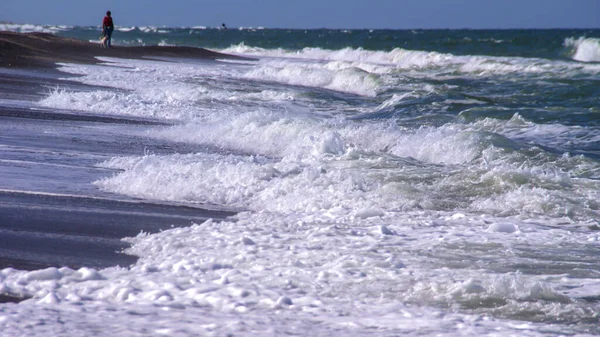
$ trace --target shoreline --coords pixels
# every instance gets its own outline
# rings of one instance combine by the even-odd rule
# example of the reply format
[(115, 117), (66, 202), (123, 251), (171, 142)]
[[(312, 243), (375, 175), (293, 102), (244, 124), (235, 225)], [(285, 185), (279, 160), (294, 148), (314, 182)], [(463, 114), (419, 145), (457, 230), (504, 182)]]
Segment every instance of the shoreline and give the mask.
[[(0, 131), (0, 269), (38, 270), (50, 267), (90, 268), (127, 267), (139, 260), (137, 256), (121, 252), (131, 245), (121, 240), (141, 232), (154, 233), (176, 227), (184, 227), (210, 219), (222, 221), (238, 212), (207, 205), (188, 205), (136, 199), (99, 191), (92, 186), (92, 182), (112, 172), (95, 166), (95, 162), (105, 157), (142, 153), (146, 148), (158, 153), (196, 151), (193, 146), (186, 144), (166, 144), (128, 134), (129, 129), (169, 125), (163, 121), (125, 116), (107, 116), (86, 112), (36, 107), (34, 102), (45, 96), (48, 87), (59, 87), (80, 92), (101, 88), (59, 78), (58, 71), (49, 60), (65, 62), (60, 52), (55, 52), (51, 58), (33, 55), (18, 57), (20, 68), (15, 65), (0, 69)], [(0, 291), (0, 303), (17, 302), (26, 299), (17, 295)], [(104, 140), (91, 131), (109, 127), (115, 134), (110, 140)], [(93, 47), (82, 61), (94, 63), (95, 59), (92, 55), (102, 49), (91, 43)], [(6, 61), (6, 51), (0, 47), (0, 59)], [(54, 171), (53, 164), (62, 166), (62, 171)], [(89, 130), (84, 134), (77, 132), (81, 128)], [(141, 52), (133, 56), (147, 55)], [(16, 46), (13, 51), (24, 47)]]
[(101, 268), (116, 266), (127, 267), (137, 261), (138, 257), (121, 252), (131, 245), (121, 240), (126, 237), (133, 237), (140, 233), (155, 233), (171, 228), (188, 226), (194, 223), (201, 223), (209, 219), (219, 221), (235, 214), (229, 211), (174, 204), (160, 203), (144, 200), (134, 200), (15, 191), (0, 190), (0, 232), (2, 236), (0, 252), (0, 269), (11, 268), (22, 270), (36, 270), (50, 267), (78, 269), (82, 267)]
[[(54, 195), (35, 193), (0, 191), (0, 271), (9, 268), (28, 271), (67, 267), (76, 270), (85, 267), (99, 269), (114, 267), (127, 268), (137, 262), (138, 256), (126, 254), (123, 251), (132, 245), (121, 240), (126, 237), (133, 237), (140, 233), (156, 233), (170, 228), (185, 227), (211, 219), (221, 221), (235, 213), (229, 211), (204, 209), (185, 205), (175, 205), (138, 201)], [(0, 303), (18, 303), (29, 298), (20, 294), (0, 291)]]
[(244, 60), (253, 60), (248, 58), (215, 52), (204, 48), (177, 46), (114, 46), (110, 48), (102, 48), (100, 44), (71, 38), (60, 37), (49, 33), (20, 33), (5, 31), (0, 31), (0, 67), (11, 68), (56, 68), (57, 63), (71, 63), (94, 64), (101, 63), (96, 57), (110, 57), (132, 59), (165, 58), (179, 58), (212, 60), (221, 59)]

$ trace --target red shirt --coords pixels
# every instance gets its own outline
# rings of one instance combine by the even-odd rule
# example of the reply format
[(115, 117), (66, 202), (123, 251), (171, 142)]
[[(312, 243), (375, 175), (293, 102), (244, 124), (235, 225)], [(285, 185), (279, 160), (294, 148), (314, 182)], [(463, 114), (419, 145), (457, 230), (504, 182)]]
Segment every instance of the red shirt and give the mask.
[(103, 27), (114, 27), (112, 17), (106, 16), (105, 16), (102, 23)]

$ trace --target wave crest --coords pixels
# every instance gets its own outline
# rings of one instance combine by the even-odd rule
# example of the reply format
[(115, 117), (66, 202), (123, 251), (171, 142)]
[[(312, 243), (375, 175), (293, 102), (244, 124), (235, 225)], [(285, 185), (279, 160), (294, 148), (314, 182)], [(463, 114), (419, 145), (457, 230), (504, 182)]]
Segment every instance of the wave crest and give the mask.
[(390, 51), (376, 51), (366, 50), (362, 48), (344, 48), (337, 50), (332, 50), (315, 47), (307, 47), (297, 51), (293, 50), (286, 50), (281, 48), (275, 49), (266, 49), (258, 47), (250, 46), (241, 43), (225, 49), (222, 52), (264, 57), (288, 58), (314, 60), (328, 61), (355, 62), (366, 64), (388, 66), (392, 66), (409, 69), (414, 67), (421, 68), (428, 67), (434, 64), (445, 64), (451, 62), (456, 58), (454, 55), (435, 52), (420, 51), (397, 48)]
[(564, 46), (571, 49), (572, 53), (572, 59), (582, 62), (600, 62), (600, 39), (596, 38), (578, 37), (580, 38), (568, 38), (564, 40)]
[(5, 31), (21, 33), (48, 33), (55, 34), (61, 32), (66, 31), (73, 28), (73, 26), (61, 25), (47, 25), (25, 24), (0, 22), (0, 31)]

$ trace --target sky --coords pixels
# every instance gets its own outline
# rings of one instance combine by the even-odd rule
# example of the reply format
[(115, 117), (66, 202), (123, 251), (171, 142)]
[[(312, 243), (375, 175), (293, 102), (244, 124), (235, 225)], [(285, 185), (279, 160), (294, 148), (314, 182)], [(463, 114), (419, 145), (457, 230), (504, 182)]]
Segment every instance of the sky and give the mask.
[(201, 26), (214, 27), (226, 23), (228, 27), (301, 28), (349, 28), (393, 29), (442, 28), (500, 29), (507, 28), (600, 28), (600, 0), (161, 0), (4, 0), (0, 0), (0, 22), (65, 25), (99, 26), (106, 10), (111, 10), (116, 26), (160, 26), (183, 27)]

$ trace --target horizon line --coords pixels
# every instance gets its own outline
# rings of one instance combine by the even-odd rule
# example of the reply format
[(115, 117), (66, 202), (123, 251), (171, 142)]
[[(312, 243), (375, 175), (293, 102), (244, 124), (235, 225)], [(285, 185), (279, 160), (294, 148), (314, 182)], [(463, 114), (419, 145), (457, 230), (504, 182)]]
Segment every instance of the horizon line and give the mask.
[[(423, 27), (401, 28), (375, 28), (365, 27), (359, 28), (337, 27), (306, 27), (302, 28), (282, 27), (268, 27), (267, 26), (227, 26), (226, 30), (260, 29), (299, 30), (588, 30), (600, 30), (600, 26), (596, 27), (559, 27), (498, 27), (492, 28), (462, 27), (458, 28), (442, 27)], [(173, 25), (156, 25), (150, 24), (148, 25), (114, 25), (121, 28), (132, 27), (138, 28), (143, 27), (169, 28), (190, 29), (224, 29), (220, 26), (200, 25), (183, 25), (179, 26)], [(25, 25), (44, 26), (46, 27), (51, 26), (60, 27), (58, 26), (77, 27), (100, 27), (100, 25), (56, 24), (22, 23), (0, 20), (0, 24)]]

